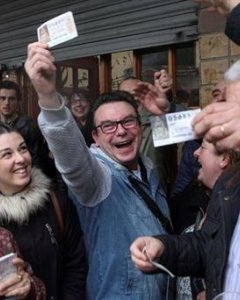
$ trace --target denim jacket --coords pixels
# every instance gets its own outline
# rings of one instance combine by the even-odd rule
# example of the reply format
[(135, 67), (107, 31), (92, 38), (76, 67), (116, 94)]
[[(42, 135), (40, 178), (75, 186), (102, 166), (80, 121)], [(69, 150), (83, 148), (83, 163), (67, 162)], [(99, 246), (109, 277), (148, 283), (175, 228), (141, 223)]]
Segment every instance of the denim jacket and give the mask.
[[(121, 165), (112, 160), (94, 145), (89, 152), (82, 135), (73, 119), (69, 110), (63, 106), (57, 110), (42, 110), (38, 120), (44, 135), (55, 158), (55, 162), (69, 188), (74, 202), (77, 208), (84, 235), (88, 257), (89, 269), (87, 284), (87, 294), (89, 300), (119, 300), (124, 299), (145, 300), (165, 300), (167, 274), (145, 274), (136, 269), (130, 258), (129, 246), (139, 236), (166, 233), (159, 221), (155, 218), (127, 180), (129, 175), (135, 176)], [(164, 193), (159, 186), (157, 178), (149, 160), (145, 159), (143, 161), (147, 171), (149, 185), (141, 183), (161, 208), (163, 214), (169, 217), (169, 213)]]
[[(144, 235), (153, 235), (166, 232), (131, 185), (127, 176), (135, 176), (124, 167), (101, 155), (96, 155), (111, 171), (111, 190), (108, 196), (101, 202), (93, 207), (88, 207), (81, 205), (75, 195), (74, 200), (77, 207), (85, 237), (85, 241), (88, 255), (89, 265), (88, 284), (87, 291), (89, 299), (109, 299), (160, 300), (166, 299), (166, 290), (167, 276), (163, 274), (144, 274), (135, 267), (131, 260), (129, 249), (131, 243), (138, 237)], [(159, 187), (158, 181), (153, 170), (150, 169), (149, 163), (145, 158), (145, 163), (149, 176), (149, 185), (141, 183), (149, 193), (156, 201), (164, 215), (169, 217), (169, 213), (164, 194)]]

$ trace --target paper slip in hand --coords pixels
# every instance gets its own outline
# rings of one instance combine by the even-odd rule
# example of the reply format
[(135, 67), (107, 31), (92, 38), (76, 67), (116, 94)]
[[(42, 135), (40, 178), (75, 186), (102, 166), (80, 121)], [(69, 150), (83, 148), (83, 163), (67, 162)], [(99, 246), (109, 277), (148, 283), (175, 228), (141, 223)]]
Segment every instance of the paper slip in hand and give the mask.
[(17, 268), (16, 267), (12, 262), (13, 258), (17, 257), (18, 256), (14, 253), (10, 253), (0, 258), (0, 281), (7, 276), (13, 273), (15, 273), (17, 272)]
[(150, 118), (151, 122), (152, 133), (154, 146), (155, 147), (176, 143), (177, 143), (195, 139), (191, 124), (193, 119), (200, 111), (200, 109), (194, 109), (196, 110), (191, 110), (173, 113), (166, 114), (161, 116), (154, 116)]
[(72, 12), (70, 11), (69, 11), (50, 20), (41, 25), (37, 30), (38, 38), (39, 41), (43, 43), (47, 43), (49, 48), (72, 39), (78, 36), (77, 28), (76, 27)]
[(168, 269), (161, 264), (156, 262), (151, 259), (148, 253), (147, 249), (147, 245), (145, 245), (142, 251), (144, 253), (145, 253), (149, 261), (157, 268), (167, 273), (173, 278), (176, 276)]

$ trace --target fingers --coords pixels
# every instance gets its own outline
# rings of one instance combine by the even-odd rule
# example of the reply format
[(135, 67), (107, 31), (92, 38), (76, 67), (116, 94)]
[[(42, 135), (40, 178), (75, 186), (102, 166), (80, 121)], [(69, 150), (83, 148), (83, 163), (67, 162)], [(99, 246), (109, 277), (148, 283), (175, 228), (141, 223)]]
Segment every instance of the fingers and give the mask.
[(238, 110), (240, 115), (240, 109), (237, 110), (234, 108), (234, 104), (229, 102), (225, 102), (219, 103), (221, 102), (217, 103), (214, 103), (209, 105), (202, 110), (194, 119), (192, 125), (193, 125), (193, 129), (196, 135), (200, 137), (202, 137), (212, 128), (226, 123), (230, 121), (234, 116)]
[(28, 74), (31, 75), (35, 72), (35, 73), (41, 71), (39, 70), (51, 71), (55, 71), (56, 69), (55, 65), (54, 64), (55, 59), (54, 57), (49, 50), (48, 50), (46, 45), (38, 42), (28, 45), (28, 57), (25, 64), (25, 68)]
[(55, 61), (54, 57), (48, 49), (47, 45), (39, 42), (35, 42), (28, 46), (28, 55), (27, 59), (25, 63), (25, 69), (38, 95), (38, 100), (40, 104), (45, 107), (59, 107), (60, 104), (57, 96), (56, 89), (55, 81), (56, 69), (54, 62)]
[[(156, 259), (156, 258), (160, 256), (163, 250), (163, 246), (161, 242), (158, 240), (154, 238), (150, 237), (140, 237), (133, 242), (130, 248), (131, 256), (131, 258), (136, 267), (141, 270), (145, 272), (149, 272), (155, 270), (157, 268), (153, 265), (152, 261)], [(147, 247), (147, 251), (146, 253), (146, 249)]]
[(224, 137), (220, 137), (222, 134), (219, 129), (219, 127), (216, 127), (212, 128), (206, 136), (206, 140), (207, 140), (214, 143), (216, 148), (220, 151), (224, 151), (233, 149), (236, 152), (240, 152), (240, 145), (239, 132), (240, 128), (239, 125), (235, 126), (235, 130), (234, 127), (230, 128), (231, 125), (230, 122), (228, 126), (224, 125), (224, 128), (228, 128), (223, 130), (225, 135)]
[(166, 93), (166, 92), (172, 88), (173, 81), (171, 76), (168, 74), (166, 70), (163, 69), (159, 71), (154, 73), (154, 76), (155, 86), (162, 89), (162, 91)]
[(239, 121), (240, 117), (240, 104), (235, 102), (226, 102), (224, 103), (218, 103), (212, 104), (207, 107), (198, 115), (196, 117), (193, 122), (193, 128), (195, 133), (197, 137), (204, 137), (206, 140), (215, 144), (218, 150), (227, 150), (232, 149), (236, 151), (240, 151), (240, 137), (239, 139), (240, 123)]
[(150, 83), (144, 82), (140, 82), (136, 85), (138, 86), (134, 89), (134, 98), (135, 96), (137, 100), (144, 100), (145, 96), (150, 92), (156, 92), (156, 88)]
[(18, 297), (18, 299), (24, 299), (28, 294), (31, 288), (31, 282), (30, 277), (28, 273), (24, 271), (20, 273), (12, 274), (7, 277), (4, 281), (0, 283), (0, 295), (3, 296), (7, 297), (14, 296)]
[(154, 270), (155, 268), (149, 260), (144, 250), (146, 245), (145, 239), (143, 238), (139, 238), (131, 245), (130, 250), (131, 254), (131, 258), (133, 262), (136, 267), (137, 268), (145, 272), (148, 272)]

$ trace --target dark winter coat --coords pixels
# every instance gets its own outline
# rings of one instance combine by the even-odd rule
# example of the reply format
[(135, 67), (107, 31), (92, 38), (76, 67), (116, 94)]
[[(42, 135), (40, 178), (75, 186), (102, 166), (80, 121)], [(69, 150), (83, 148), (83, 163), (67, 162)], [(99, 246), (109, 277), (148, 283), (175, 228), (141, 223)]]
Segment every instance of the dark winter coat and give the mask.
[(207, 212), (207, 217), (201, 230), (196, 232), (180, 236), (158, 236), (164, 243), (166, 248), (160, 262), (173, 271), (176, 275), (183, 276), (189, 275), (197, 277), (201, 277), (205, 278), (207, 290), (207, 299), (212, 300), (215, 296), (223, 291), (225, 269), (229, 252), (231, 238), (240, 212), (240, 203), (239, 199), (240, 195), (240, 164), (230, 168), (219, 178), (214, 188)]
[(85, 299), (85, 286), (87, 267), (85, 256), (85, 251), (82, 234), (80, 227), (79, 222), (71, 202), (65, 195), (55, 192), (60, 205), (64, 222), (64, 231), (62, 234), (49, 194), (49, 186), (50, 182), (42, 172), (37, 169), (33, 169), (32, 174), (32, 180), (29, 186), (22, 192), (9, 196), (0, 195), (0, 213), (1, 225), (11, 231), (19, 247), (21, 254), (25, 261), (29, 262), (36, 276), (40, 278), (45, 284), (47, 292), (47, 299), (56, 300), (74, 300)]

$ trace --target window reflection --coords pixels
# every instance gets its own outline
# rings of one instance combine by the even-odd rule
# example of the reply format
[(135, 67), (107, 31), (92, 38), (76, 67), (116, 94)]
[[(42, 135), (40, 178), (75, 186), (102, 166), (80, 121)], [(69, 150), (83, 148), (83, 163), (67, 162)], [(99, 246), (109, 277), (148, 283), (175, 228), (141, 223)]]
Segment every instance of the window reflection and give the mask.
[(144, 82), (145, 81), (153, 83), (154, 73), (154, 72), (158, 71), (162, 69), (168, 69), (168, 51), (166, 50), (158, 50), (157, 52), (149, 53), (145, 53), (141, 55), (141, 67), (142, 71), (141, 74), (141, 78)]
[(176, 50), (176, 79), (177, 85), (176, 95), (177, 101), (186, 105), (187, 106), (199, 106), (199, 75), (198, 70), (195, 63), (195, 48), (193, 44), (185, 46), (177, 47)]

